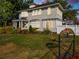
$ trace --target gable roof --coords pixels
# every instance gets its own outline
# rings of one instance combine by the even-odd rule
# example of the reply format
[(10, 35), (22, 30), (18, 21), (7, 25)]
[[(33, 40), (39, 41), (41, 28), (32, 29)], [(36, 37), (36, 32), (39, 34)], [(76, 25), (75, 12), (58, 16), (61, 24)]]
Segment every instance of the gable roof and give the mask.
[(64, 10), (60, 3), (54, 3), (56, 4), (49, 3), (51, 4), (47, 4), (37, 5), (37, 6), (33, 8), (29, 8), (24, 10), (20, 10), (20, 12), (25, 11), (30, 11), (38, 9), (44, 9), (50, 7), (60, 7), (58, 8), (62, 11), (64, 11)]

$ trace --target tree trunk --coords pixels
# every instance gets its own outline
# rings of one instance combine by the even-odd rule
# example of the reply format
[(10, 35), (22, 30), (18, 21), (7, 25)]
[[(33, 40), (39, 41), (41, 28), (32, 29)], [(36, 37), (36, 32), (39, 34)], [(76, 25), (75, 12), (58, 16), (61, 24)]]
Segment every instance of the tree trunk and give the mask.
[(6, 29), (7, 21), (4, 21), (4, 27), (3, 25), (4, 31), (4, 33), (6, 33)]

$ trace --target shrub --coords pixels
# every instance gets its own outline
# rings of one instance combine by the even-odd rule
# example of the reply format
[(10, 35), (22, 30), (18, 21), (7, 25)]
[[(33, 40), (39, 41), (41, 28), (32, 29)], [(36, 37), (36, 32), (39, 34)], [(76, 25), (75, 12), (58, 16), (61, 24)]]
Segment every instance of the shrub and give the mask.
[(56, 32), (52, 32), (51, 34), (50, 32), (50, 39), (53, 40), (57, 40), (57, 33)]
[(29, 32), (32, 33), (36, 33), (38, 28), (32, 28), (31, 24), (29, 27)]
[(0, 34), (2, 34), (4, 30), (2, 29), (4, 28), (0, 27)]
[(29, 27), (29, 32), (33, 32), (33, 29), (31, 25)]
[(16, 31), (12, 28), (14, 27), (9, 26), (7, 27), (6, 28), (6, 33), (11, 34), (15, 32)]
[(14, 27), (8, 26), (6, 27), (1, 27), (0, 30), (0, 34), (11, 34), (15, 32), (16, 31), (12, 28)]

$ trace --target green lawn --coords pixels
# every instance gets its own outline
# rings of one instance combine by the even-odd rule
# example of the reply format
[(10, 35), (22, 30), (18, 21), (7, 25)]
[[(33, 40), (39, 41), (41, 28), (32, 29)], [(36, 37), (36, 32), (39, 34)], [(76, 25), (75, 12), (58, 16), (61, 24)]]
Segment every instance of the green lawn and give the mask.
[[(6, 43), (10, 43), (11, 42), (17, 45), (18, 46), (22, 47), (17, 49), (19, 50), (15, 49), (17, 50), (14, 52), (2, 55), (1, 58), (5, 59), (7, 58), (8, 59), (28, 59), (26, 58), (30, 59), (38, 57), (39, 58), (42, 56), (40, 55), (44, 55), (47, 51), (47, 47), (45, 45), (49, 40), (49, 35), (45, 34), (4, 34), (0, 35), (0, 45), (5, 45)], [(27, 55), (28, 52), (28, 57)], [(24, 48), (23, 49), (23, 47), (24, 47)], [(23, 51), (20, 51), (21, 50)], [(20, 53), (17, 53), (18, 52)], [(4, 58), (4, 57), (5, 57), (6, 58)], [(12, 58), (12, 57), (13, 57), (14, 58)]]
[[(32, 48), (35, 49), (33, 48), (37, 49), (40, 48), (44, 48), (46, 41), (47, 43), (50, 39), (49, 40), (50, 36), (46, 34), (3, 34), (1, 35), (0, 36), (0, 44), (5, 44), (7, 42), (12, 42), (18, 45), (19, 45)], [(75, 41), (76, 39), (76, 45), (79, 45), (79, 36), (76, 36)]]
[(4, 35), (0, 35), (0, 44), (5, 44), (7, 42), (12, 42), (18, 45), (28, 47), (33, 49), (44, 48), (45, 44), (49, 39), (49, 35), (45, 34), (2, 34)]
[[(0, 45), (5, 45), (5, 43), (8, 43), (11, 42), (17, 45), (17, 46), (20, 46), (26, 48), (25, 50), (25, 53), (24, 52), (19, 52), (18, 54), (17, 53), (19, 50), (17, 50), (17, 52), (15, 51), (16, 53), (14, 53), (14, 59), (16, 59), (16, 56), (18, 57), (19, 56), (25, 57), (25, 59), (26, 59), (26, 54), (27, 52), (31, 54), (28, 55), (29, 56), (28, 59), (31, 59), (35, 57), (40, 57), (41, 55), (44, 55), (44, 53), (48, 51), (47, 48), (45, 45), (50, 40), (49, 38), (50, 38), (49, 34), (2, 34), (0, 35)], [(13, 56), (13, 52), (12, 55), (11, 54), (8, 54), (3, 56), (3, 59), (9, 58), (8, 59), (12, 59), (12, 56)], [(79, 48), (79, 36), (76, 36), (75, 40), (76, 39), (76, 47)], [(45, 58), (44, 59), (49, 59), (47, 58), (50, 54)], [(31, 50), (27, 50), (27, 48), (30, 48)], [(20, 59), (24, 59), (24, 58), (20, 58)], [(22, 54), (24, 55), (22, 56)], [(7, 55), (9, 55), (8, 57)], [(18, 55), (21, 54), (21, 55)], [(4, 58), (4, 57), (6, 57)], [(21, 49), (21, 48), (20, 49)], [(23, 50), (22, 50), (23, 51)], [(15, 55), (16, 54), (16, 55)], [(11, 58), (10, 57), (11, 57)], [(19, 59), (19, 58), (18, 58)], [(39, 58), (38, 59), (39, 59)]]

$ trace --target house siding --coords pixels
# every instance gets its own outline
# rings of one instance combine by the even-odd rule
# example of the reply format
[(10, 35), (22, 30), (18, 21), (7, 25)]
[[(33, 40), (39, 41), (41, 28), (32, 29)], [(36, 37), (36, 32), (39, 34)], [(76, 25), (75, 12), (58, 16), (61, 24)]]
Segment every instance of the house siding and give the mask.
[[(27, 18), (28, 20), (41, 19), (48, 19), (57, 18), (62, 19), (62, 13), (58, 7), (57, 7), (52, 8), (51, 6), (51, 14), (49, 16), (47, 13), (47, 9), (49, 8), (47, 8), (43, 10), (41, 9), (42, 10), (42, 14), (33, 16), (32, 13), (32, 11), (34, 11), (33, 9), (30, 13), (29, 11), (28, 14)], [(23, 16), (22, 14), (20, 17), (20, 18), (23, 17), (25, 17), (25, 12)], [(20, 13), (23, 14), (24, 10), (23, 12)], [(24, 11), (26, 12), (28, 11)], [(38, 8), (38, 10), (39, 10), (39, 9)], [(59, 13), (58, 14), (58, 12), (59, 12)], [(26, 14), (27, 16), (27, 13)]]
[[(38, 28), (39, 31), (43, 31), (48, 28), (49, 30), (53, 32), (54, 31), (56, 31), (56, 26), (61, 25), (62, 25), (62, 17), (63, 13), (61, 9), (60, 10), (59, 6), (55, 5), (57, 6), (48, 5), (50, 6), (45, 6), (41, 7), (43, 8), (39, 7), (35, 9), (32, 9), (28, 11), (28, 10), (21, 11), (20, 16), (19, 14), (20, 21), (22, 17), (25, 17), (28, 22), (24, 27), (24, 28), (21, 27), (21, 29), (25, 29), (29, 29), (30, 24), (33, 28)], [(39, 10), (42, 10), (40, 11), (41, 13), (36, 15), (32, 14), (34, 10), (35, 13), (35, 10), (38, 14)]]

